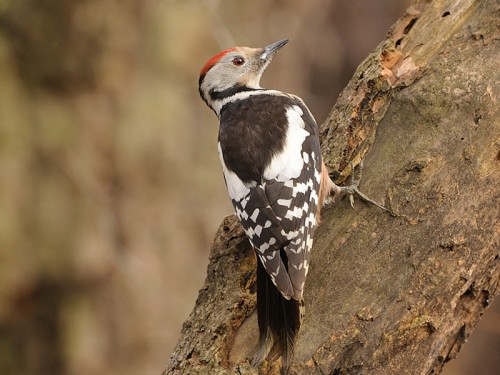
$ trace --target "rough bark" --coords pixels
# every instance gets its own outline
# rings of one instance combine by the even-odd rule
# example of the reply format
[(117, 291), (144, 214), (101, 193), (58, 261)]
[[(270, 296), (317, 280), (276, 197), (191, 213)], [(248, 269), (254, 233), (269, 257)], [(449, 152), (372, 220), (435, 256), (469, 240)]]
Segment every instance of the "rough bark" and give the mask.
[[(344, 201), (324, 211), (322, 223), (317, 232), (305, 294), (306, 314), (291, 372), (299, 374), (422, 374), (439, 373), (444, 363), (455, 356), (498, 290), (500, 280), (498, 211), (500, 178), (500, 127), (498, 69), (499, 16), (500, 6), (493, 0), (418, 0), (393, 27), (385, 40), (360, 66), (339, 99), (321, 130), (324, 159), (341, 184), (351, 173), (350, 159), (356, 164), (364, 160), (361, 190), (390, 208), (393, 215), (357, 201), (355, 212)], [(225, 218), (216, 235), (212, 248), (206, 281), (164, 374), (209, 373), (258, 373), (248, 363), (257, 341), (255, 307), (255, 259), (236, 217)], [(274, 373), (270, 364), (260, 372)]]

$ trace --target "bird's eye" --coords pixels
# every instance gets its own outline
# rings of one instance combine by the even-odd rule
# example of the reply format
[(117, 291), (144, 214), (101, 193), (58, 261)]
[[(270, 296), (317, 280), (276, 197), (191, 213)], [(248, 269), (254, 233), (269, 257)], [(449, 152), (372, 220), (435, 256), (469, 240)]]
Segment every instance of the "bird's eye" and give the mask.
[(235, 57), (232, 61), (232, 63), (236, 66), (240, 66), (244, 64), (245, 62), (245, 60), (241, 57)]

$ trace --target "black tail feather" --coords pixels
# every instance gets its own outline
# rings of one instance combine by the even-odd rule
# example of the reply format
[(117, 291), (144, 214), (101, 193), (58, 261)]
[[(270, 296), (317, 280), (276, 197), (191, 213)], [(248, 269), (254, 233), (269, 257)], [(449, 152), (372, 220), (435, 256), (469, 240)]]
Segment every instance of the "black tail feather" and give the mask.
[(259, 334), (259, 344), (258, 349), (253, 361), (253, 366), (258, 366), (271, 354), (272, 357), (282, 357), (282, 373), (287, 374), (293, 357), (295, 343), (301, 324), (303, 305), (302, 301), (292, 299), (286, 300), (273, 283), (259, 259), (257, 259), (257, 303)]

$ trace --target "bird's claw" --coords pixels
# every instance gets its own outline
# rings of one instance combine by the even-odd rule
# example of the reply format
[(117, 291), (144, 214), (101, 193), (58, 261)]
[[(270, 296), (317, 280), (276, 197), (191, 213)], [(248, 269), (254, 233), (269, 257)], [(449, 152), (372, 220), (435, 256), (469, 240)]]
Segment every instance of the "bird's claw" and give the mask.
[(341, 195), (348, 195), (349, 203), (352, 209), (354, 209), (354, 195), (356, 195), (364, 201), (390, 213), (390, 210), (367, 196), (359, 190), (359, 185), (361, 178), (361, 172), (363, 168), (363, 162), (360, 162), (358, 166), (358, 173), (354, 173), (355, 168), (352, 162), (350, 162), (352, 170), (351, 179), (351, 184), (348, 186), (344, 186), (342, 187), (335, 185), (335, 187), (332, 191), (334, 197)]

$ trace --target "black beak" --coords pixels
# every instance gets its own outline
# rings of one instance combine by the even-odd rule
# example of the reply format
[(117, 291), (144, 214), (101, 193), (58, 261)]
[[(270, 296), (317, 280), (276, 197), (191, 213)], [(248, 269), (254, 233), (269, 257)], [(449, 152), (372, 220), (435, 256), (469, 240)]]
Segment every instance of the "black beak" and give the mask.
[(278, 50), (282, 48), (284, 45), (288, 43), (289, 39), (287, 38), (274, 43), (264, 47), (263, 52), (260, 57), (262, 59), (267, 61), (271, 60)]

